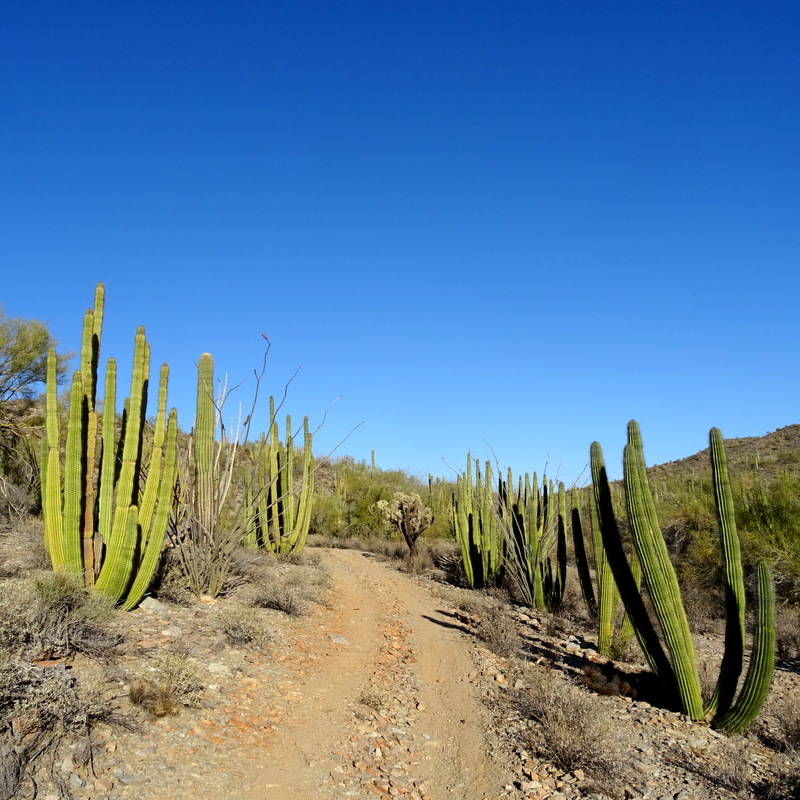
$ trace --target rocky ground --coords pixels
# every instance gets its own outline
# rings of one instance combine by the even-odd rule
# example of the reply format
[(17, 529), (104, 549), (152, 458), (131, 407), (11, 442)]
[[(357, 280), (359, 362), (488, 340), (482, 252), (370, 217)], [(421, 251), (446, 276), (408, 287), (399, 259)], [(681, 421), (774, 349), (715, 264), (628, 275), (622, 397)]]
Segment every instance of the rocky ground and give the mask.
[[(759, 735), (730, 739), (635, 697), (601, 694), (577, 686), (587, 666), (600, 663), (591, 638), (560, 630), (551, 620), (517, 608), (498, 613), (490, 600), (422, 578), (412, 578), (364, 553), (324, 550), (323, 563), (332, 576), (326, 601), (299, 618), (264, 608), (258, 611), (270, 632), (270, 641), (260, 647), (233, 644), (221, 629), (220, 617), (237, 606), (236, 597), (184, 607), (152, 600), (113, 622), (125, 639), (111, 665), (85, 660), (41, 665), (40, 669), (68, 669), (82, 681), (98, 681), (128, 727), (105, 723), (94, 729), (92, 741), (64, 742), (51, 763), (40, 763), (33, 777), (25, 780), (19, 796), (55, 800), (67, 792), (78, 800), (154, 800), (182, 796), (223, 800), (370, 798), (408, 797), (412, 800), (517, 800), (619, 797), (679, 800), (744, 797), (789, 798), (795, 796), (791, 781), (800, 769), (796, 754), (770, 749), (762, 742), (779, 739), (780, 713), (800, 689), (796, 665), (780, 665), (770, 706), (758, 726)], [(554, 709), (565, 700), (563, 719), (542, 724), (531, 718), (544, 694)], [(129, 698), (137, 686), (151, 687), (151, 702), (136, 707)], [(165, 668), (178, 686), (159, 701), (158, 687)], [(698, 643), (702, 656), (712, 660), (719, 643), (711, 637)], [(620, 687), (607, 677), (593, 680), (595, 687), (613, 692)], [(568, 741), (558, 751), (559, 735)]]

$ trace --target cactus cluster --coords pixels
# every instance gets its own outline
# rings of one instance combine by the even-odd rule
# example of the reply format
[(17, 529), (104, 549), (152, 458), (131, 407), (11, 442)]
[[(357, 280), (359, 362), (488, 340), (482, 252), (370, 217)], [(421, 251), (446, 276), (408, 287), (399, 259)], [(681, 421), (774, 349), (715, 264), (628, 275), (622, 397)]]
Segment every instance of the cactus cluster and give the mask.
[(57, 396), (55, 351), (50, 351), (46, 394), (47, 428), (42, 465), (42, 489), (46, 546), (54, 569), (81, 575), (86, 586), (93, 586), (126, 608), (133, 608), (143, 596), (158, 565), (172, 502), (176, 465), (177, 414), (174, 408), (166, 415), (168, 366), (161, 367), (156, 420), (151, 441), (145, 430), (150, 353), (143, 327), (136, 332), (130, 397), (125, 402), (121, 428), (116, 430), (116, 362), (109, 358), (106, 370), (102, 415), (97, 406), (97, 377), (104, 302), (104, 286), (97, 284), (94, 307), (85, 313), (79, 371), (73, 373), (69, 399), (63, 468), (61, 460), (62, 435)]
[(716, 689), (712, 697), (704, 705), (693, 643), (675, 572), (669, 558), (647, 479), (641, 439), (637, 423), (633, 421), (628, 426), (628, 441), (624, 454), (624, 488), (634, 547), (652, 603), (655, 620), (651, 617), (642, 598), (631, 562), (624, 552), (615, 516), (605, 469), (598, 457), (599, 445), (593, 445), (593, 477), (598, 504), (599, 520), (605, 552), (638, 640), (651, 668), (664, 689), (666, 701), (674, 704), (694, 720), (709, 719), (714, 727), (732, 734), (744, 730), (761, 708), (769, 689), (774, 665), (774, 592), (768, 567), (762, 561), (757, 568), (757, 609), (753, 651), (749, 669), (736, 699), (744, 652), (745, 590), (722, 436), (716, 427), (710, 432), (712, 469), (724, 573), (727, 620), (724, 654)]
[(485, 465), (485, 474), (481, 474), (479, 462), (475, 460), (475, 472), (473, 480), (472, 459), (468, 454), (465, 473), (458, 476), (452, 507), (453, 522), (456, 538), (461, 548), (463, 568), (467, 584), (472, 588), (483, 588), (492, 584), (502, 573), (504, 555), (504, 540), (498, 518), (492, 481), (491, 463), (487, 461)]
[(290, 414), (286, 417), (285, 440), (281, 442), (276, 417), (274, 397), (270, 397), (270, 433), (261, 439), (255, 451), (254, 462), (245, 473), (245, 514), (246, 524), (245, 545), (260, 546), (274, 553), (301, 552), (305, 546), (309, 529), (314, 488), (314, 467), (312, 449), (312, 435), (309, 430), (308, 417), (304, 418), (302, 431), (303, 445), (298, 449), (295, 445)]

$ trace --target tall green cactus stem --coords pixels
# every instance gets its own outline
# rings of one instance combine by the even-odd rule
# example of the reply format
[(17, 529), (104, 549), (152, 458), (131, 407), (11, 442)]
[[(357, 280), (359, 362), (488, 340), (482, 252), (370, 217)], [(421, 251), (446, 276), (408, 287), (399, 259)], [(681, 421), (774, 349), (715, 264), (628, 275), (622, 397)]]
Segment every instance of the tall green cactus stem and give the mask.
[[(307, 416), (303, 423), (303, 448), (299, 454), (294, 443), (291, 416), (287, 415), (285, 425), (285, 440), (281, 442), (275, 414), (275, 400), (270, 397), (270, 424), (268, 437), (262, 439), (256, 451), (255, 468), (246, 471), (244, 477), (245, 489), (247, 525), (244, 540), (249, 545), (260, 545), (274, 553), (300, 552), (304, 549), (310, 525), (314, 485), (314, 473), (312, 437)], [(301, 461), (297, 466), (297, 455)]]
[(606, 629), (605, 646), (610, 656), (612, 647), (611, 624), (604, 621), (606, 613), (611, 618), (612, 612), (605, 610), (612, 607), (614, 597), (621, 597), (638, 641), (651, 669), (668, 692), (667, 703), (672, 704), (678, 702), (672, 691), (675, 682), (673, 670), (650, 618), (640, 593), (639, 579), (625, 552), (617, 523), (602, 452), (599, 444), (595, 442), (591, 445), (590, 458), (594, 499), (592, 524), (596, 547), (600, 548), (601, 566), (598, 570), (600, 629), (601, 637)]
[(492, 481), (491, 464), (487, 460), (483, 476), (476, 459), (474, 482), (472, 468), (472, 458), (468, 454), (465, 474), (458, 476), (452, 508), (454, 529), (462, 551), (462, 562), (467, 584), (472, 588), (483, 588), (494, 582), (501, 574), (504, 556), (503, 539), (497, 517), (497, 511)]
[(590, 616), (596, 617), (598, 609), (588, 561), (586, 553), (580, 505), (580, 496), (577, 489), (572, 489), (571, 494), (571, 527), (574, 553), (580, 588), (585, 603)]
[(195, 498), (194, 514), (198, 523), (209, 536), (214, 526), (214, 479), (212, 466), (216, 424), (216, 410), (214, 400), (214, 364), (212, 354), (203, 353), (198, 362), (198, 373), (195, 423), (192, 437)]
[(725, 715), (732, 706), (743, 664), (745, 640), (745, 621), (746, 599), (739, 539), (736, 527), (733, 498), (727, 467), (727, 460), (721, 431), (717, 427), (710, 430), (710, 448), (716, 515), (720, 531), (723, 560), (723, 573), (726, 607), (726, 623), (725, 644), (719, 677), (714, 693), (706, 707), (706, 714)]
[(684, 711), (691, 719), (698, 720), (704, 717), (702, 694), (693, 643), (677, 580), (658, 521), (654, 502), (649, 488), (639, 428), (634, 420), (628, 425), (628, 443), (624, 450), (624, 485), (633, 541), (643, 570), (655, 612), (660, 623), (666, 645), (671, 655), (678, 691)]
[(757, 564), (757, 616), (754, 641), (750, 664), (738, 699), (732, 708), (712, 721), (712, 727), (730, 734), (741, 733), (751, 724), (764, 704), (768, 695), (774, 670), (775, 656), (775, 595), (771, 572), (764, 561)]
[[(669, 560), (647, 481), (638, 424), (630, 422), (624, 458), (624, 484), (635, 549), (642, 564), (654, 610), (670, 654), (668, 661), (638, 591), (634, 591), (629, 567), (623, 553), (618, 529), (602, 520), (604, 544), (622, 595), (649, 663), (668, 694), (678, 700), (684, 712), (693, 719), (711, 718), (712, 726), (731, 733), (740, 732), (754, 719), (767, 696), (774, 666), (774, 591), (769, 570), (764, 563), (758, 565), (757, 616), (751, 662), (737, 701), (733, 703), (743, 658), (743, 640), (744, 590), (738, 540), (733, 519), (733, 506), (721, 432), (713, 428), (710, 435), (713, 483), (719, 523), (728, 619), (725, 648), (717, 687), (708, 707), (703, 707), (693, 645), (673, 568)], [(601, 475), (598, 484), (610, 504), (610, 495), (605, 477)]]
[(44, 474), (45, 539), (54, 569), (82, 575), (85, 582), (128, 608), (138, 603), (154, 573), (164, 540), (174, 486), (177, 419), (173, 408), (168, 426), (166, 419), (167, 365), (162, 368), (153, 448), (146, 459), (142, 435), (146, 414), (146, 389), (149, 371), (149, 351), (143, 327), (136, 334), (131, 393), (126, 405), (119, 441), (115, 437), (116, 365), (111, 358), (106, 371), (104, 408), (98, 449), (99, 415), (96, 410), (97, 373), (104, 293), (101, 283), (95, 292), (95, 307), (84, 316), (81, 359), (82, 369), (74, 373), (70, 394), (63, 479), (60, 463), (60, 437), (56, 396), (55, 353), (50, 356), (47, 389), (48, 448)]

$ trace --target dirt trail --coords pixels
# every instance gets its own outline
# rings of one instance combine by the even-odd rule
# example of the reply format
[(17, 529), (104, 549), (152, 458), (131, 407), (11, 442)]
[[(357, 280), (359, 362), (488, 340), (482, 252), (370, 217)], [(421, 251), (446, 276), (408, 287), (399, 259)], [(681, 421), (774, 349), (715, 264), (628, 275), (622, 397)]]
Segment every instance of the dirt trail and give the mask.
[(296, 683), (297, 701), (293, 713), (277, 731), (267, 760), (239, 795), (244, 800), (272, 800), (276, 798), (303, 800), (368, 796), (417, 796), (421, 798), (475, 800), (500, 796), (503, 778), (487, 754), (484, 736), (489, 727), (488, 715), (469, 676), (473, 668), (469, 646), (458, 624), (426, 590), (367, 555), (352, 551), (334, 550), (327, 553), (324, 560), (331, 573), (331, 614), (319, 619), (323, 624), (307, 631), (308, 641), (298, 643), (318, 653), (315, 665)]

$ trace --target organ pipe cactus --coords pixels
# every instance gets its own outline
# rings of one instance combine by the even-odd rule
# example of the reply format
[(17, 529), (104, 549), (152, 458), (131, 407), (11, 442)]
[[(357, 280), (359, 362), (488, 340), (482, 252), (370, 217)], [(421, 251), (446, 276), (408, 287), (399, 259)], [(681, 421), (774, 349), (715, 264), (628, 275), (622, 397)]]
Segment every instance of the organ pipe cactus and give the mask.
[[(603, 508), (603, 500), (598, 492), (598, 483), (595, 476), (605, 472), (603, 456), (599, 446), (595, 443), (592, 447), (590, 456), (593, 482), (592, 502), (590, 506), (591, 533), (597, 586), (595, 611), (598, 627), (598, 651), (602, 654), (616, 659), (623, 653), (634, 633), (634, 629), (629, 615), (623, 607), (622, 621), (618, 620), (621, 603), (620, 592), (607, 553), (602, 534), (602, 520), (606, 517), (610, 519), (616, 529), (616, 520), (610, 494), (607, 499), (607, 508)], [(631, 574), (635, 591), (639, 592), (641, 570), (635, 551), (630, 554)]]
[(304, 549), (310, 525), (314, 483), (312, 436), (309, 430), (308, 417), (304, 418), (302, 431), (303, 445), (299, 452), (294, 443), (291, 416), (286, 417), (285, 440), (281, 442), (275, 414), (275, 400), (270, 397), (270, 427), (268, 436), (263, 439), (256, 451), (255, 465), (245, 472), (245, 492), (248, 523), (244, 543), (251, 545), (259, 545), (274, 553), (300, 552)]
[(47, 423), (47, 457), (42, 466), (45, 542), (54, 569), (81, 575), (87, 587), (92, 585), (128, 610), (140, 602), (156, 569), (164, 541), (172, 497), (176, 464), (177, 415), (174, 409), (166, 416), (168, 368), (164, 364), (161, 370), (153, 444), (145, 447), (144, 434), (149, 366), (149, 350), (143, 327), (136, 332), (131, 390), (118, 439), (116, 433), (116, 365), (112, 358), (107, 365), (102, 427), (96, 405), (97, 374), (104, 299), (103, 284), (97, 284), (94, 307), (84, 317), (80, 369), (74, 373), (70, 392), (63, 471), (61, 465), (61, 436), (55, 375), (56, 355), (50, 351), (46, 397)]
[(453, 522), (456, 538), (460, 545), (465, 579), (470, 588), (483, 588), (493, 583), (499, 576), (503, 567), (504, 551), (503, 537), (499, 527), (492, 481), (491, 463), (487, 461), (485, 467), (485, 476), (481, 474), (479, 463), (476, 459), (473, 481), (472, 458), (468, 455), (465, 473), (458, 476), (452, 507)]
[[(638, 425), (632, 421), (628, 428), (628, 441), (624, 455), (624, 485), (634, 547), (641, 563), (659, 629), (647, 612), (624, 554), (610, 501), (610, 492), (604, 468), (592, 469), (599, 503), (603, 542), (621, 594), (648, 662), (664, 688), (669, 702), (677, 703), (692, 720), (710, 719), (713, 726), (730, 733), (741, 732), (753, 721), (767, 696), (774, 666), (774, 592), (768, 567), (762, 562), (757, 567), (757, 614), (753, 654), (738, 699), (734, 701), (743, 658), (745, 596), (740, 556), (722, 436), (716, 427), (710, 432), (712, 472), (724, 570), (723, 576), (728, 617), (724, 653), (716, 690), (707, 704), (703, 704), (694, 649), (678, 584), (659, 526), (645, 470), (644, 458)], [(666, 652), (657, 633), (660, 629), (666, 648)]]

